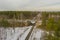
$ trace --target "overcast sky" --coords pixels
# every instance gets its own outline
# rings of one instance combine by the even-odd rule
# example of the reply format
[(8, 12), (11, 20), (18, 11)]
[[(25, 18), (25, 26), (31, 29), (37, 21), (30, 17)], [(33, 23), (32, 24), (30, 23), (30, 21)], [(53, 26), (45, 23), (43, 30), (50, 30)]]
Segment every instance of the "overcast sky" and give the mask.
[(53, 10), (60, 11), (60, 0), (0, 0), (0, 10), (18, 10), (22, 11), (20, 10), (31, 11), (39, 11), (44, 10), (48, 11), (51, 10), (49, 11)]

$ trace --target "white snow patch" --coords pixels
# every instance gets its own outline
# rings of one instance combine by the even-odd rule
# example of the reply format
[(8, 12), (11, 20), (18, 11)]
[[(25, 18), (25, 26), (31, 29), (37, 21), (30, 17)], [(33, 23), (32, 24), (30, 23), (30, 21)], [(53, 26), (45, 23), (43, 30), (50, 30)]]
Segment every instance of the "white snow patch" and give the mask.
[(40, 40), (44, 32), (43, 30), (38, 29), (34, 29), (29, 39), (30, 40)]
[(22, 37), (18, 39), (20, 40), (25, 40), (26, 37), (30, 31), (32, 27), (31, 25), (28, 30), (21, 36)]

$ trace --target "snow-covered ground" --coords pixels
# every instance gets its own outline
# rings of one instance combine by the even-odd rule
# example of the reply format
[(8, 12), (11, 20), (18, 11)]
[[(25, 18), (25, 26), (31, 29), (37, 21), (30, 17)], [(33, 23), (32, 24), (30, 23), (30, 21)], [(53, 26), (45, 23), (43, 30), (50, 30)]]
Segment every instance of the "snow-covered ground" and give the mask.
[(23, 34), (28, 28), (21, 28), (17, 27), (19, 28), (15, 28), (15, 30), (11, 30), (11, 33), (9, 32), (10, 30), (6, 30), (7, 32), (7, 39), (5, 40), (17, 40), (19, 36)]
[(41, 40), (42, 37), (44, 33), (44, 31), (40, 29), (35, 28), (32, 33), (29, 39), (30, 40)]
[(6, 38), (6, 34), (5, 29), (1, 27), (0, 30), (0, 40), (5, 40)]
[(10, 28), (0, 28), (0, 40), (16, 40), (21, 36), (29, 29), (31, 29), (30, 26), (28, 27), (22, 27)]
[(26, 37), (30, 31), (32, 27), (33, 26), (29, 27), (29, 28), (20, 38), (19, 36), (19, 40), (25, 40)]
[[(0, 40), (25, 40), (25, 39), (32, 27), (33, 26), (28, 26), (30, 27), (22, 27), (10, 28), (0, 28)], [(36, 28), (35, 26), (30, 36), (29, 40), (40, 40), (42, 35), (44, 32), (43, 30), (37, 29)]]

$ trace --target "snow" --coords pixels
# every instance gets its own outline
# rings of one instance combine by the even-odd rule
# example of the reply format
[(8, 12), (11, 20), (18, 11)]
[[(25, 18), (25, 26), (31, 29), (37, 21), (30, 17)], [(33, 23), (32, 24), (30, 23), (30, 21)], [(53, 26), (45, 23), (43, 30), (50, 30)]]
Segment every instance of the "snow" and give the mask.
[(7, 39), (5, 40), (17, 40), (17, 39), (21, 40), (25, 40), (26, 37), (30, 31), (32, 27), (33, 26), (30, 26), (28, 27), (16, 28), (13, 30), (13, 28), (10, 28), (6, 29), (7, 35)]
[[(2, 37), (2, 40), (25, 40), (28, 34), (33, 26), (29, 26), (27, 27), (21, 27), (11, 28), (7, 28), (3, 29), (5, 28), (0, 28), (0, 40), (1, 40)], [(29, 38), (29, 40), (40, 40), (44, 32), (43, 30), (35, 28), (37, 27), (35, 26)]]
[[(7, 39), (5, 40), (17, 40), (20, 35), (25, 32), (28, 28), (29, 27), (23, 28), (18, 28), (20, 27), (14, 29), (14, 30), (11, 28), (10, 28), (6, 30), (7, 32)], [(9, 31), (9, 29), (10, 29), (10, 30)]]
[(6, 32), (5, 34), (5, 30), (2, 26), (0, 29), (0, 40), (5, 40)]
[(40, 40), (42, 36), (42, 34), (45, 32), (42, 30), (38, 29), (34, 29), (29, 39), (30, 40)]
[(19, 40), (25, 40), (26, 37), (30, 31), (32, 27), (31, 25), (28, 30), (23, 34)]
[(36, 33), (35, 38), (41, 38), (43, 31), (38, 29), (37, 28), (38, 31)]
[[(25, 40), (25, 39), (32, 27), (33, 26), (30, 26), (26, 27), (22, 27), (10, 28), (12, 27), (6, 28), (0, 28), (0, 40), (15, 40), (19, 39), (20, 40)], [(1, 39), (1, 38), (2, 38), (3, 39)]]

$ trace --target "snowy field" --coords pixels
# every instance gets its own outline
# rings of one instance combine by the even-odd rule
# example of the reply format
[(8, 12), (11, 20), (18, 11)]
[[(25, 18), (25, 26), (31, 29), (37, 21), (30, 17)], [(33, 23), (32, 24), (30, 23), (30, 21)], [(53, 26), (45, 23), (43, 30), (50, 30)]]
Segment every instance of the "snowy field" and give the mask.
[[(25, 40), (26, 37), (30, 31), (32, 27), (33, 26), (28, 26), (30, 27), (22, 27), (10, 28), (0, 28), (0, 40)], [(42, 35), (44, 31), (43, 31), (39, 29), (34, 29), (31, 34), (29, 38), (29, 40), (40, 40)]]
[(18, 37), (22, 35), (23, 35), (24, 32), (30, 28), (28, 27), (15, 27), (17, 28), (12, 29), (14, 28), (0, 28), (0, 40), (16, 40), (17, 38)]
[(41, 40), (42, 37), (44, 33), (44, 31), (39, 29), (35, 28), (32, 33), (29, 39), (30, 40)]

